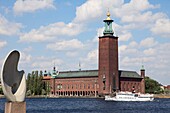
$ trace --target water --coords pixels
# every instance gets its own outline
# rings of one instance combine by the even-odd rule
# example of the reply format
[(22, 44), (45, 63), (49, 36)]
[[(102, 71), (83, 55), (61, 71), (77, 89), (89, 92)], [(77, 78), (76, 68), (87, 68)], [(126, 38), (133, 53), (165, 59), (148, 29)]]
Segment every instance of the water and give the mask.
[[(170, 99), (156, 99), (152, 102), (111, 102), (107, 102), (102, 99), (98, 99), (80, 98), (47, 98), (49, 99), (41, 98), (35, 98), (31, 99), (26, 99), (27, 109), (27, 113), (170, 113)], [(0, 113), (4, 113), (4, 107), (5, 99), (0, 99)]]

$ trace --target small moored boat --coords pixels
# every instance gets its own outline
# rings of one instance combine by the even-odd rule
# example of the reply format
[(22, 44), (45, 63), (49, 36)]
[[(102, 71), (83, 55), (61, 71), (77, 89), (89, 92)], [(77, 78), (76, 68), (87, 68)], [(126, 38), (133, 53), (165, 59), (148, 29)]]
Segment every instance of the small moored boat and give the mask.
[(110, 96), (110, 95), (105, 96), (105, 100), (108, 101), (153, 101), (154, 99), (153, 94), (142, 94), (138, 93), (126, 92), (117, 92), (117, 94), (116, 92), (114, 96)]

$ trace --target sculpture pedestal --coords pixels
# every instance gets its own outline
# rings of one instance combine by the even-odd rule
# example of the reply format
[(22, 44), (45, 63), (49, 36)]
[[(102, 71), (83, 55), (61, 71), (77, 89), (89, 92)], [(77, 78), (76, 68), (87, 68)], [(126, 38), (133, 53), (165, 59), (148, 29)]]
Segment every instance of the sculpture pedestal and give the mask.
[(5, 105), (5, 113), (26, 113), (26, 102), (6, 102)]

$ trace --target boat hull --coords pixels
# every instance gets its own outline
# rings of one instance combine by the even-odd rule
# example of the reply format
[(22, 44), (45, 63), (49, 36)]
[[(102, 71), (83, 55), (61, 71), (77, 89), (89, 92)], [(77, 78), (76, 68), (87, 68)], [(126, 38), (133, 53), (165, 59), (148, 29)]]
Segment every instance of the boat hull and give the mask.
[(154, 100), (153, 95), (147, 94), (140, 94), (126, 93), (122, 92), (124, 93), (117, 93), (116, 96), (112, 97), (109, 95), (105, 96), (105, 101), (153, 101)]
[(120, 99), (113, 97), (105, 97), (105, 101), (153, 101), (154, 99), (155, 98), (150, 98), (136, 99)]

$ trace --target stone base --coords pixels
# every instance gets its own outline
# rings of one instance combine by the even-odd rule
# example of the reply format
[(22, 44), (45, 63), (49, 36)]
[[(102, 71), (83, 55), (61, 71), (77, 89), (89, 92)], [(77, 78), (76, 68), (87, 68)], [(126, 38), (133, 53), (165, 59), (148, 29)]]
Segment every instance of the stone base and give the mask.
[(5, 113), (26, 113), (26, 102), (6, 102), (5, 105)]

